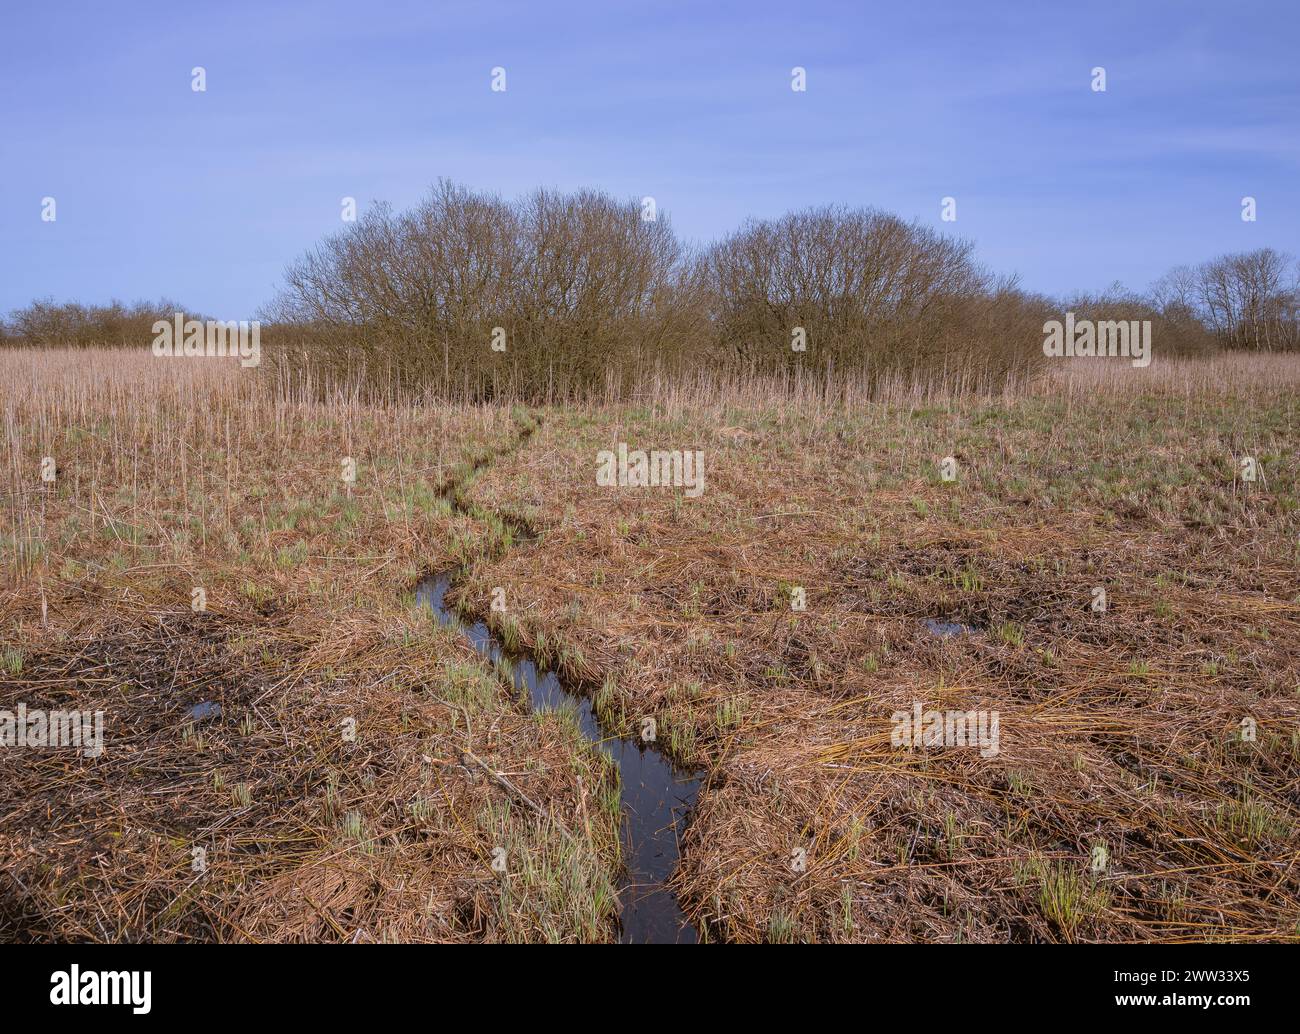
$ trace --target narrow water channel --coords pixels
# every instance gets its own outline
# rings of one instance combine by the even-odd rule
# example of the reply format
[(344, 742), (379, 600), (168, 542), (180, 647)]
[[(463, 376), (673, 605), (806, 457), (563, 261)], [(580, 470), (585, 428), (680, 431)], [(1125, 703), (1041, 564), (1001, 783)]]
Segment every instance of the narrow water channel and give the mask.
[(587, 696), (566, 689), (555, 672), (541, 669), (530, 656), (509, 654), (483, 622), (465, 623), (446, 605), (445, 597), (456, 569), (423, 580), (416, 589), (417, 604), (430, 607), (440, 623), (456, 628), (489, 664), (502, 656), (512, 663), (516, 688), (526, 688), (535, 711), (569, 706), (575, 709), (583, 735), (616, 762), (622, 778), (621, 833), (625, 871), (618, 889), (620, 903), (620, 940), (624, 943), (696, 943), (696, 933), (665, 884), (677, 866), (679, 839), (699, 791), (700, 775), (679, 771), (664, 754), (637, 741), (604, 735)]

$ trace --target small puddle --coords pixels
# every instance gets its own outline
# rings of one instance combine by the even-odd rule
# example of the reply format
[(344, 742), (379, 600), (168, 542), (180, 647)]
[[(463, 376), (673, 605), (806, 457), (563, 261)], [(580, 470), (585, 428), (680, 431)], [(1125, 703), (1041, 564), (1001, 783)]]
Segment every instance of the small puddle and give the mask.
[(941, 621), (934, 619), (925, 619), (924, 623), (927, 630), (936, 636), (944, 638), (965, 634), (975, 634), (978, 630), (971, 626), (959, 623)]
[(637, 741), (604, 735), (587, 696), (567, 690), (554, 672), (542, 669), (529, 656), (508, 654), (484, 622), (464, 623), (444, 602), (454, 571), (448, 571), (421, 581), (416, 590), (417, 605), (430, 607), (441, 624), (455, 627), (489, 663), (502, 656), (512, 663), (515, 688), (526, 688), (535, 711), (573, 707), (583, 734), (616, 763), (621, 774), (622, 808), (621, 832), (625, 873), (619, 886), (621, 943), (696, 943), (696, 933), (665, 886), (677, 866), (679, 840), (699, 792), (701, 774), (681, 772), (664, 754)]

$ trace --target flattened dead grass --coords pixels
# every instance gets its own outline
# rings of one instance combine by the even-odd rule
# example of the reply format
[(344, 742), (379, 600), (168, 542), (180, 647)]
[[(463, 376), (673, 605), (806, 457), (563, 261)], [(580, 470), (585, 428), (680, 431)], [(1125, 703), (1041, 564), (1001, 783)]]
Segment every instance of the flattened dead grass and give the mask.
[[(610, 937), (614, 901), (608, 877), (616, 847), (616, 819), (579, 796), (575, 775), (597, 793), (613, 775), (561, 715), (532, 717), (459, 639), (427, 616), (411, 615), (397, 625), (355, 618), (305, 633), (298, 614), (272, 624), (117, 604), (111, 622), (71, 629), (25, 658), (20, 673), (0, 679), (4, 699), (24, 698), (30, 708), (104, 710), (106, 748), (99, 758), (82, 757), (76, 750), (5, 751), (6, 817), (0, 836), (1, 938), (52, 940), (383, 941), (598, 940)], [(520, 806), (468, 756), (482, 759), (547, 809), (540, 815)], [(328, 641), (332, 664), (313, 661), (313, 648)], [(505, 851), (505, 873), (491, 869), (497, 849)]]
[[(275, 384), (218, 361), (187, 362), (94, 351), (0, 354), (8, 468), (0, 530), (4, 534), (0, 706), (105, 712), (105, 751), (92, 759), (69, 747), (0, 751), (0, 940), (517, 941), (608, 940), (616, 933), (613, 881), (618, 859), (615, 775), (563, 715), (537, 716), (455, 636), (415, 610), (412, 592), (420, 576), (484, 550), (483, 529), (445, 503), (443, 488), (514, 441), (517, 424), (505, 408), (425, 406), (417, 398), (362, 402), (344, 387)], [(489, 774), (497, 771), (529, 798), (526, 808)], [(58, 463), (55, 483), (39, 479), (45, 455)], [(356, 460), (356, 481), (342, 481), (341, 458)], [(206, 595), (204, 610), (191, 609), (196, 587)]]
[[(677, 885), (690, 916), (714, 938), (733, 940), (1291, 940), (1300, 935), (1296, 784), (1300, 769), (1300, 579), (1297, 575), (1298, 449), (1294, 363), (1266, 382), (1254, 360), (1245, 371), (1178, 368), (1134, 391), (1125, 377), (1089, 378), (1088, 395), (1065, 384), (999, 399), (895, 399), (848, 409), (811, 398), (737, 404), (724, 396), (675, 394), (647, 407), (558, 411), (512, 465), (485, 470), (472, 495), (486, 506), (515, 511), (542, 534), (481, 570), (465, 593), (483, 610), (492, 586), (503, 586), (514, 610), (498, 621), (593, 689), (603, 720), (625, 734), (654, 715), (661, 745), (710, 774), (687, 834)], [(605, 489), (595, 485), (595, 453), (623, 440), (632, 449), (704, 449), (707, 491), (696, 501), (670, 489)], [(962, 747), (910, 750), (891, 745), (892, 716), (920, 701), (926, 709), (998, 711), (1001, 745), (993, 758)], [(1267, 476), (1249, 484), (1237, 475), (1242, 455), (1257, 457)], [(959, 481), (943, 483), (937, 465), (947, 455), (958, 459)], [(968, 627), (950, 638), (927, 631), (926, 619)], [(1107, 589), (1107, 612), (1092, 611), (1095, 587)], [(791, 610), (792, 589), (805, 590), (807, 610)]]

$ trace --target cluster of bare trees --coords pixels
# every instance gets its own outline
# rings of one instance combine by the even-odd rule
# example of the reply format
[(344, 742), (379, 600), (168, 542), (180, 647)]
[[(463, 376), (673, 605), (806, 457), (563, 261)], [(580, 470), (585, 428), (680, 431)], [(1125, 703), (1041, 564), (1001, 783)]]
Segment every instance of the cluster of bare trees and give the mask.
[(996, 281), (973, 262), (971, 244), (874, 210), (834, 206), (791, 213), (777, 220), (753, 221), (708, 249), (699, 262), (709, 319), (699, 329), (724, 359), (762, 368), (800, 365), (867, 373), (906, 372), (949, 379), (955, 374), (1002, 380), (1009, 372), (1031, 366), (1041, 355), (1024, 344), (1040, 336), (1046, 303), (1019, 292), (1011, 281)]
[(1289, 256), (1267, 247), (1249, 252), (1223, 255), (1195, 266), (1178, 266), (1155, 282), (1145, 295), (1129, 291), (1117, 284), (1097, 295), (1075, 295), (1062, 306), (1082, 317), (1094, 319), (1150, 320), (1155, 351), (1162, 356), (1202, 356), (1223, 350), (1288, 351), (1300, 349), (1300, 267)]
[(684, 250), (666, 219), (644, 221), (639, 205), (589, 191), (568, 195), (542, 190), (515, 204), (441, 181), (421, 204), (401, 215), (378, 205), (350, 228), (329, 238), (289, 268), (286, 288), (271, 310), (284, 340), (287, 326), (297, 328), (296, 344), (336, 364), (365, 365), (372, 373), (475, 395), (534, 390), (543, 385), (565, 392), (602, 381), (610, 370), (627, 371), (681, 349), (693, 330), (682, 303)]
[[(1102, 320), (1151, 319), (1157, 355), (1198, 354), (1221, 349), (1300, 349), (1300, 292), (1292, 259), (1268, 248), (1173, 270), (1143, 296), (1117, 286), (1099, 295), (1057, 301), (1025, 293), (1012, 280), (994, 278), (974, 261), (971, 244), (879, 211), (831, 206), (750, 222), (705, 249), (685, 246), (666, 217), (603, 193), (539, 191), (514, 202), (442, 181), (415, 208), (398, 213), (380, 204), (291, 264), (282, 294), (267, 311), (263, 340), (282, 364), (308, 363), (462, 397), (565, 395), (635, 386), (650, 371), (668, 375), (695, 370), (885, 376), (996, 386), (1042, 362), (1043, 323), (1067, 310)], [(168, 303), (88, 307), (37, 302), (0, 325), (0, 340), (32, 344), (146, 344), (153, 321), (178, 310)]]
[(1175, 268), (1152, 287), (1152, 300), (1163, 316), (1191, 325), (1198, 324), (1216, 345), (1226, 348), (1266, 351), (1286, 351), (1300, 349), (1300, 271), (1287, 255), (1268, 248), (1241, 253), (1224, 255), (1196, 266)]
[(84, 305), (76, 303), (57, 303), (51, 299), (44, 299), (12, 312), (7, 321), (0, 321), (0, 342), (36, 346), (76, 346), (138, 347), (149, 344), (153, 338), (152, 325), (159, 320), (172, 321), (175, 311), (187, 311), (166, 299), (155, 303), (139, 301), (129, 305), (115, 300), (106, 305)]
[(381, 205), (301, 258), (289, 270), (285, 290), (271, 310), (283, 341), (336, 365), (363, 365), (372, 373), (468, 395), (567, 393), (635, 381), (649, 369), (668, 374), (705, 367), (774, 372), (793, 368), (875, 374), (905, 369), (945, 378), (958, 374), (1002, 381), (1010, 370), (1029, 368), (1041, 355), (1035, 346), (1048, 305), (992, 278), (973, 262), (970, 245), (878, 211), (831, 207), (792, 214), (775, 221), (754, 221), (705, 250), (687, 249), (664, 217), (648, 218), (642, 204), (588, 191), (568, 195), (542, 190), (514, 203), (443, 182), (417, 207), (400, 215)]

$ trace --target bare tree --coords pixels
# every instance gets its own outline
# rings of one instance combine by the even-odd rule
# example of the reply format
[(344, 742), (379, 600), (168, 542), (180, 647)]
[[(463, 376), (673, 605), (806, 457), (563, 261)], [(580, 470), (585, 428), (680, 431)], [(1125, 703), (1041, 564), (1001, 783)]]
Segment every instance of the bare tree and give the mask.
[[(1021, 314), (1027, 301), (1010, 282), (997, 285), (973, 262), (971, 245), (879, 211), (834, 206), (792, 213), (776, 220), (752, 221), (711, 248), (704, 261), (718, 349), (744, 363), (769, 368), (810, 363), (829, 369), (885, 372), (900, 369), (949, 377), (958, 371), (991, 371), (1002, 377), (1011, 368), (1031, 365), (1042, 355), (1031, 346), (1032, 334), (1009, 335), (1010, 326), (998, 327), (998, 313)], [(798, 330), (806, 337), (804, 355), (792, 347)]]

